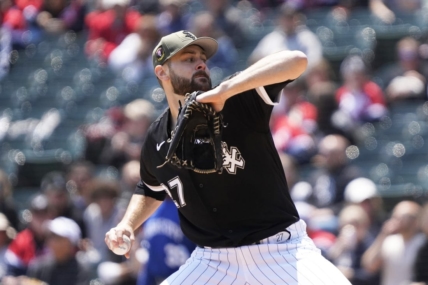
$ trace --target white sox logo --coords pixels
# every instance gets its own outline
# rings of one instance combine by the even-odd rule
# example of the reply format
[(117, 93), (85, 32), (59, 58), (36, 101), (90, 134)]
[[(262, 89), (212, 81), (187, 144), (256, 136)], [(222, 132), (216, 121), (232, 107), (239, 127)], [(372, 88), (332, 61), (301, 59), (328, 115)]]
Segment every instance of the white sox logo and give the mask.
[(222, 142), (222, 150), (224, 158), (223, 159), (223, 168), (230, 174), (236, 174), (237, 168), (245, 169), (245, 161), (241, 155), (241, 154), (238, 149), (238, 148), (231, 146), (229, 151), (227, 144), (228, 143)]
[(186, 30), (183, 31), (184, 36), (189, 38), (193, 40), (196, 40), (196, 36), (194, 35), (190, 32)]

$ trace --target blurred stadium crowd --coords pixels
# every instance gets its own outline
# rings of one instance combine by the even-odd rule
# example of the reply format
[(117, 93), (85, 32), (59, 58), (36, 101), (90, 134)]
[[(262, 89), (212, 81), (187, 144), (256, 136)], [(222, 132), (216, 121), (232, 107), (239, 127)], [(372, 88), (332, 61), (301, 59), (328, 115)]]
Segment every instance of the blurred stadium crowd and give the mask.
[(184, 29), (200, 36), (211, 36), (219, 41), (219, 52), (208, 62), (214, 86), (229, 74), (239, 71), (266, 55), (283, 49), (300, 50), (307, 54), (309, 66), (303, 76), (287, 86), (281, 94), (281, 101), (273, 110), (271, 125), (274, 141), (280, 153), (291, 194), (301, 216), (308, 225), (308, 232), (325, 256), (341, 269), (354, 285), (427, 285), (428, 280), (428, 152), (425, 143), (428, 139), (428, 1), (423, 0), (128, 0), (0, 0), (0, 261), (1, 284), (91, 284), (96, 285), (157, 284), (185, 261), (194, 246), (180, 232), (174, 204), (169, 199), (141, 229), (129, 260), (112, 254), (104, 244), (104, 234), (119, 221), (139, 179), (140, 148), (148, 126), (166, 106), (165, 97), (153, 73), (151, 54), (154, 47), (163, 35)]

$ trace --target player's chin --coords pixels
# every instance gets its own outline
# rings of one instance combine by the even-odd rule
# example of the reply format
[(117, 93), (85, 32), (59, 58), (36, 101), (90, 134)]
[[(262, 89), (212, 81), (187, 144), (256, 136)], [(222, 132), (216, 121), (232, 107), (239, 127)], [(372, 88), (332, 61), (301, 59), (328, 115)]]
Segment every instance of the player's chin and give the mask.
[(207, 91), (211, 89), (211, 81), (209, 79), (202, 77), (195, 79), (195, 85), (197, 86), (197, 90), (202, 91)]

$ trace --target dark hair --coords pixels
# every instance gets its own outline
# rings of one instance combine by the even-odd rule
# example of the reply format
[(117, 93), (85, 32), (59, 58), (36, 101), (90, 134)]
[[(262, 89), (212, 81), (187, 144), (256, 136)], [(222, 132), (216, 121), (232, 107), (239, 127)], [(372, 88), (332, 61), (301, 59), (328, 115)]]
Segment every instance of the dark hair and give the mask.
[(77, 168), (78, 168), (82, 167), (87, 169), (90, 174), (93, 174), (95, 169), (95, 167), (93, 163), (89, 161), (85, 160), (81, 160), (74, 162), (68, 167), (67, 172), (67, 173), (71, 173), (72, 172)]
[(357, 55), (350, 55), (343, 60), (340, 67), (340, 71), (342, 75), (342, 76), (346, 74), (353, 73), (364, 73), (369, 71), (369, 69), (366, 63), (361, 56)]
[(119, 195), (120, 190), (119, 186), (116, 181), (107, 180), (95, 179), (92, 183), (90, 189), (91, 187), (92, 192), (91, 194), (91, 198), (93, 202), (98, 200), (101, 198), (109, 198), (114, 199), (118, 197)]
[(53, 191), (66, 191), (66, 181), (64, 173), (59, 171), (53, 171), (48, 173), (42, 178), (41, 185), (41, 189), (43, 192), (55, 190)]

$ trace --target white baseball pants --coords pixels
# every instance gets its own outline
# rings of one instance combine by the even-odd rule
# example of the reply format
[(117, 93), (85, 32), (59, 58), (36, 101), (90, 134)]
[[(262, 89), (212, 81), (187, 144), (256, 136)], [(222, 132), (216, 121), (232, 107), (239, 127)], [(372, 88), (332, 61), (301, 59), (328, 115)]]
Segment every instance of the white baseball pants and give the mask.
[(351, 285), (344, 275), (331, 263), (321, 255), (320, 251), (307, 235), (305, 222), (301, 220), (289, 227), (284, 231), (263, 240), (260, 244), (230, 248), (222, 248), (218, 249), (197, 247), (185, 264), (181, 266), (179, 270), (166, 279), (161, 285), (192, 285), (212, 285), (216, 284), (223, 285), (277, 285), (281, 284), (296, 285)]

